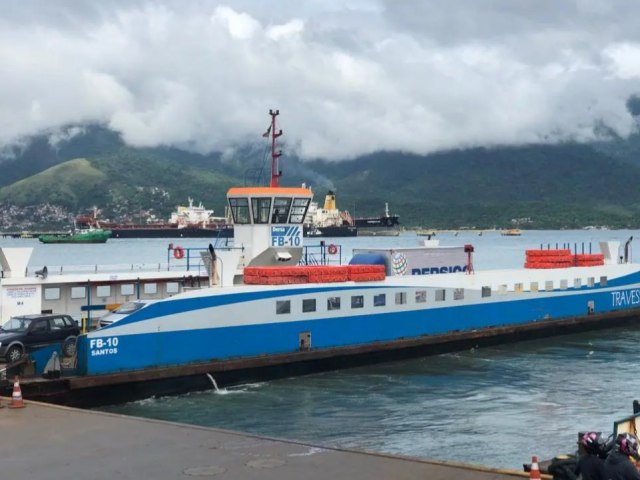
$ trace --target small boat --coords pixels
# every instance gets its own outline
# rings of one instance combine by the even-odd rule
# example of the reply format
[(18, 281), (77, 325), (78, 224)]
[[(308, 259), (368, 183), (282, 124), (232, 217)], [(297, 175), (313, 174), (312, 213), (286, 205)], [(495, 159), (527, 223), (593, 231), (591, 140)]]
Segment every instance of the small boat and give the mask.
[(434, 230), (420, 229), (415, 231), (418, 236), (424, 236), (431, 237), (436, 235), (436, 233)]
[(501, 235), (504, 236), (521, 236), (522, 232), (520, 229), (510, 229), (502, 231)]
[(111, 230), (106, 230), (99, 228), (90, 228), (88, 229), (80, 229), (68, 234), (42, 235), (38, 237), (40, 242), (46, 244), (77, 243), (105, 243), (111, 235)]

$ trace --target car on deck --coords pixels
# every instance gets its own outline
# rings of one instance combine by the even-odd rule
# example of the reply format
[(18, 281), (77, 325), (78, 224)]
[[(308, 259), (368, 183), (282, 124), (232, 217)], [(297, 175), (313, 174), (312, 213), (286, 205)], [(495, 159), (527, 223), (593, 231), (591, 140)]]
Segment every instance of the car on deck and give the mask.
[(12, 317), (0, 327), (0, 357), (10, 363), (17, 361), (26, 353), (42, 346), (60, 343), (63, 355), (72, 356), (75, 352), (76, 339), (81, 331), (72, 316), (60, 314), (33, 314)]

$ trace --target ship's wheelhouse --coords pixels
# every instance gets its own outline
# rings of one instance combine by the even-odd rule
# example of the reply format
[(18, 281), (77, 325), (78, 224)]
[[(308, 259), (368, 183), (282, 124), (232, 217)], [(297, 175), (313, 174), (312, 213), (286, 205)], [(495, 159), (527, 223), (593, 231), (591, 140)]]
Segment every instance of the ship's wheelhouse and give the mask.
[(230, 211), (232, 215), (234, 224), (239, 225), (302, 224), (312, 198), (312, 193), (308, 188), (260, 187), (247, 187), (230, 189), (227, 195)]

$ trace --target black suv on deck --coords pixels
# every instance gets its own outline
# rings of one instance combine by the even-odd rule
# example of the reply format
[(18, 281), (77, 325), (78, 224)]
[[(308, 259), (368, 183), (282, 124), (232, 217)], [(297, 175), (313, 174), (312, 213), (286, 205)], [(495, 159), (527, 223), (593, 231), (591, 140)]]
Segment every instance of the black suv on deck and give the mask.
[(0, 329), (0, 358), (4, 358), (10, 363), (20, 359), (25, 352), (48, 344), (61, 343), (63, 355), (70, 356), (74, 354), (76, 339), (80, 332), (78, 325), (71, 316), (55, 314), (43, 315), (36, 314), (11, 317)]

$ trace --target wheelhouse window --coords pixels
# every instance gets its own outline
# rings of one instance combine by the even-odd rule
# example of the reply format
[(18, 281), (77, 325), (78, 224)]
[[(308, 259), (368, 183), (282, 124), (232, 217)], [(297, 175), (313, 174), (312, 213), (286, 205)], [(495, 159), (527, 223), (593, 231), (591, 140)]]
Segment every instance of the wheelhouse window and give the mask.
[(273, 210), (272, 223), (287, 223), (288, 218), (292, 200), (291, 198), (283, 197), (278, 197), (274, 199)]
[(309, 198), (294, 198), (291, 210), (290, 223), (303, 223), (306, 213), (310, 200)]
[(443, 289), (437, 289), (435, 292), (435, 300), (438, 301), (445, 301), (446, 295), (446, 291)]
[(269, 215), (271, 207), (271, 198), (251, 198), (252, 205), (253, 223), (256, 224), (265, 224), (269, 223)]
[(234, 223), (237, 224), (246, 224), (250, 223), (249, 208), (249, 203), (248, 198), (229, 198), (229, 203)]
[(406, 292), (396, 292), (395, 295), (395, 301), (396, 305), (406, 304), (407, 300)]
[(426, 303), (427, 299), (427, 293), (425, 290), (415, 291), (415, 302), (418, 303)]

